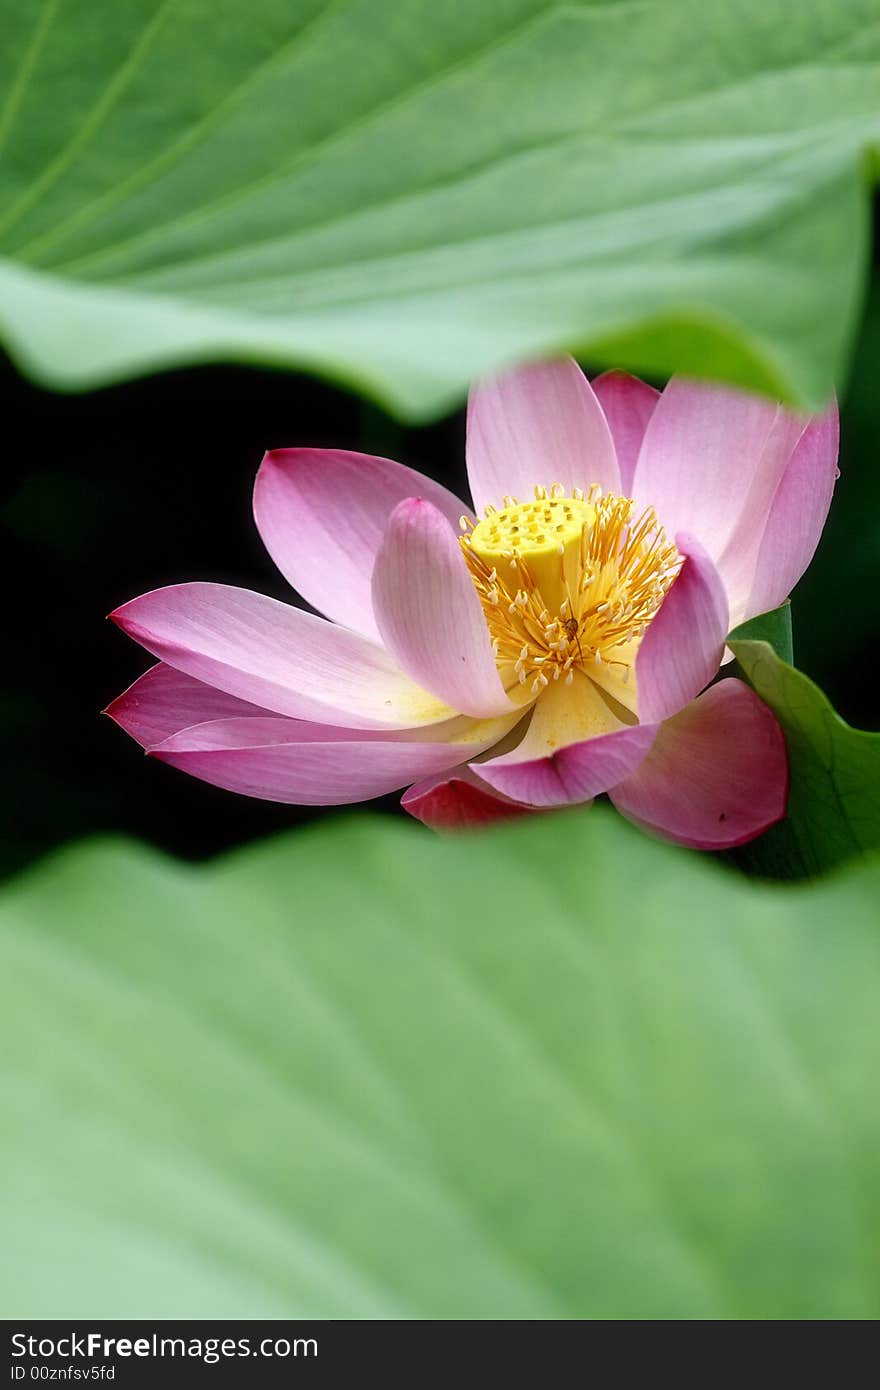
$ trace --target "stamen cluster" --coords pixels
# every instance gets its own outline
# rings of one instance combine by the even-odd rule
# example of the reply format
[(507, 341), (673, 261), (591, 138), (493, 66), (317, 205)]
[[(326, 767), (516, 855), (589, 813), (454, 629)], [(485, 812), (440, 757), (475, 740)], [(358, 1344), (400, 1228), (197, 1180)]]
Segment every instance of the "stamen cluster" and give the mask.
[(463, 516), (461, 545), (486, 617), (499, 670), (507, 688), (530, 681), (531, 694), (538, 695), (554, 679), (571, 683), (576, 669), (588, 674), (604, 663), (615, 668), (627, 682), (638, 644), (683, 563), (649, 506), (634, 520), (635, 501), (592, 488), (587, 496), (576, 488), (569, 499), (558, 483), (550, 488), (536, 487), (534, 501), (523, 503), (506, 496), (502, 511), (487, 506), (485, 519), (475, 525)]

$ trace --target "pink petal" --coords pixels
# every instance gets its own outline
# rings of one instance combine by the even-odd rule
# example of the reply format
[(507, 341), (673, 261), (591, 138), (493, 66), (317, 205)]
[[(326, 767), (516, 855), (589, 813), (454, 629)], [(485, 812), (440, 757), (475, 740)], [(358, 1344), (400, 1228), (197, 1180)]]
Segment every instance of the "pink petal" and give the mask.
[(499, 507), (504, 495), (513, 495), (521, 501), (532, 498), (535, 485), (561, 484), (569, 491), (574, 487), (586, 489), (598, 482), (606, 491), (619, 492), (619, 474), (611, 433), (596, 396), (578, 365), (569, 358), (529, 365), (480, 383), (469, 395), (467, 419), (467, 469), (475, 508), (481, 513), (489, 503)]
[(491, 786), (511, 797), (537, 807), (553, 807), (587, 802), (632, 772), (648, 753), (656, 733), (657, 725), (635, 725), (612, 733), (569, 745), (542, 759), (514, 763), (499, 759), (477, 764)]
[(375, 731), (367, 733), (264, 717), (215, 721), (181, 731), (148, 751), (153, 756), (216, 786), (248, 796), (285, 803), (316, 805), (346, 804), (366, 800), (396, 790), (414, 780), (455, 765), (464, 757), (475, 756), (498, 735), (484, 735), (469, 743), (460, 740), (436, 742), (410, 736), (393, 738)]
[(457, 539), (445, 518), (428, 502), (411, 498), (399, 504), (391, 516), (376, 560), (372, 586), (374, 611), (383, 642), (409, 676), (453, 708), (475, 717), (489, 717), (511, 711), (512, 706), (498, 675), (486, 620)]
[(645, 829), (694, 849), (720, 849), (746, 843), (785, 815), (788, 784), (788, 766), (784, 738), (774, 715), (742, 681), (728, 678), (716, 684), (662, 727), (650, 752), (635, 772), (609, 792), (612, 800), (624, 815)]
[(489, 786), (513, 799), (541, 807), (557, 806), (586, 801), (624, 778), (646, 754), (655, 736), (656, 727), (644, 725), (625, 726), (611, 711), (592, 682), (578, 672), (571, 687), (555, 682), (539, 697), (523, 739), (511, 751), (482, 762), (473, 769)]
[(347, 451), (300, 448), (267, 452), (258, 472), (254, 490), (254, 516), (263, 542), (282, 574), (309, 603), (335, 621), (376, 640), (378, 632), (372, 610), (370, 583), (373, 566), (389, 516), (398, 503), (408, 497), (421, 497), (435, 505), (457, 530), (459, 518), (468, 509), (446, 489), (430, 479), (392, 460)]
[(323, 721), (355, 728), (404, 728), (447, 720), (454, 712), (414, 685), (397, 667), (385, 651), (359, 635), (263, 595), (230, 586), (197, 582), (159, 589), (128, 602), (109, 616), (141, 645), (172, 667), (238, 698), (290, 717)]
[(532, 808), (495, 794), (465, 765), (422, 780), (409, 789), (401, 799), (401, 805), (405, 810), (431, 828), (440, 831), (481, 828), (487, 825), (520, 817), (532, 813)]
[(117, 724), (143, 747), (149, 747), (185, 728), (211, 720), (243, 716), (255, 716), (265, 713), (262, 709), (212, 687), (160, 662), (142, 675), (124, 692), (109, 704), (105, 711)]
[(636, 660), (636, 682), (639, 717), (643, 723), (657, 723), (679, 711), (700, 692), (716, 674), (721, 663), (728, 626), (728, 606), (724, 587), (714, 566), (702, 548), (691, 536), (677, 535), (675, 544), (686, 560), (641, 641)]
[(615, 447), (620, 474), (620, 490), (624, 496), (631, 493), (636, 463), (646, 428), (660, 395), (656, 389), (639, 379), (619, 370), (611, 370), (593, 379), (592, 386), (608, 422)]
[(804, 426), (803, 420), (766, 399), (727, 388), (673, 378), (664, 390), (648, 423), (635, 471), (633, 489), (640, 506), (653, 505), (668, 534), (683, 530), (697, 538), (717, 567), (727, 589), (733, 613), (748, 595), (757, 551), (776, 488)]
[(827, 517), (838, 472), (839, 422), (837, 406), (835, 401), (824, 414), (811, 421), (802, 434), (775, 494), (758, 554), (751, 593), (741, 620), (776, 608), (786, 599), (808, 566), (816, 549)]

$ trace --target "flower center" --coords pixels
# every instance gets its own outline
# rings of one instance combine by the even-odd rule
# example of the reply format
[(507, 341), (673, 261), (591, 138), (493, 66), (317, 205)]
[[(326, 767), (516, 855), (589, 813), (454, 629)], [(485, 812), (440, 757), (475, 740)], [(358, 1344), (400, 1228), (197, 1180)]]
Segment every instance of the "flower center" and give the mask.
[(571, 683), (575, 669), (591, 675), (604, 665), (614, 668), (624, 682), (628, 682), (638, 643), (681, 567), (681, 558), (650, 507), (633, 520), (634, 500), (607, 494), (595, 485), (586, 496), (577, 488), (569, 497), (558, 483), (549, 488), (536, 487), (534, 500), (522, 503), (506, 496), (501, 510), (487, 506), (484, 519), (475, 524), (462, 517), (462, 548), (485, 614), (499, 671), (507, 688), (531, 680), (531, 692), (537, 696), (553, 679)]

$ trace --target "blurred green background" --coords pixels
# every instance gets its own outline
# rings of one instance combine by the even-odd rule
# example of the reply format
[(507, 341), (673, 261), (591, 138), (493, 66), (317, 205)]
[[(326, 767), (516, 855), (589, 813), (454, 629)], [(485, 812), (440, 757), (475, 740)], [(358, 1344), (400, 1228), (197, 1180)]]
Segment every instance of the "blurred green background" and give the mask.
[(0, 977), (1, 1223), (12, 1260), (0, 1262), (0, 1301), (7, 1317), (678, 1318), (874, 1318), (880, 1313), (880, 1221), (877, 988), (880, 971), (877, 864), (786, 890), (746, 881), (704, 858), (652, 842), (604, 809), (535, 819), (477, 837), (435, 837), (414, 824), (355, 814), (266, 840), (206, 865), (188, 866), (119, 840), (66, 849), (6, 890), (0, 908), (4, 968)]

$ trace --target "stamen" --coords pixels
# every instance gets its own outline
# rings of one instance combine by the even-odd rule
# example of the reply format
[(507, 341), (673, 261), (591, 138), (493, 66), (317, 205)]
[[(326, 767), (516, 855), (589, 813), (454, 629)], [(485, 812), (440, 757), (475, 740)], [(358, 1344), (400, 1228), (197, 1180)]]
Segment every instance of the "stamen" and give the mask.
[[(594, 483), (587, 492), (575, 488), (569, 497), (560, 483), (534, 487), (534, 500), (522, 504), (506, 495), (501, 513), (490, 506), (476, 525), (463, 515), (461, 547), (488, 622), (494, 657), (506, 685), (524, 684), (531, 675), (530, 692), (537, 698), (553, 679), (571, 686), (577, 669), (603, 683), (605, 667), (620, 675), (623, 684), (630, 684), (636, 648), (683, 563), (674, 545), (668, 541), (652, 507), (636, 515), (633, 500), (605, 493)], [(498, 567), (504, 560), (507, 579), (501, 577)]]

